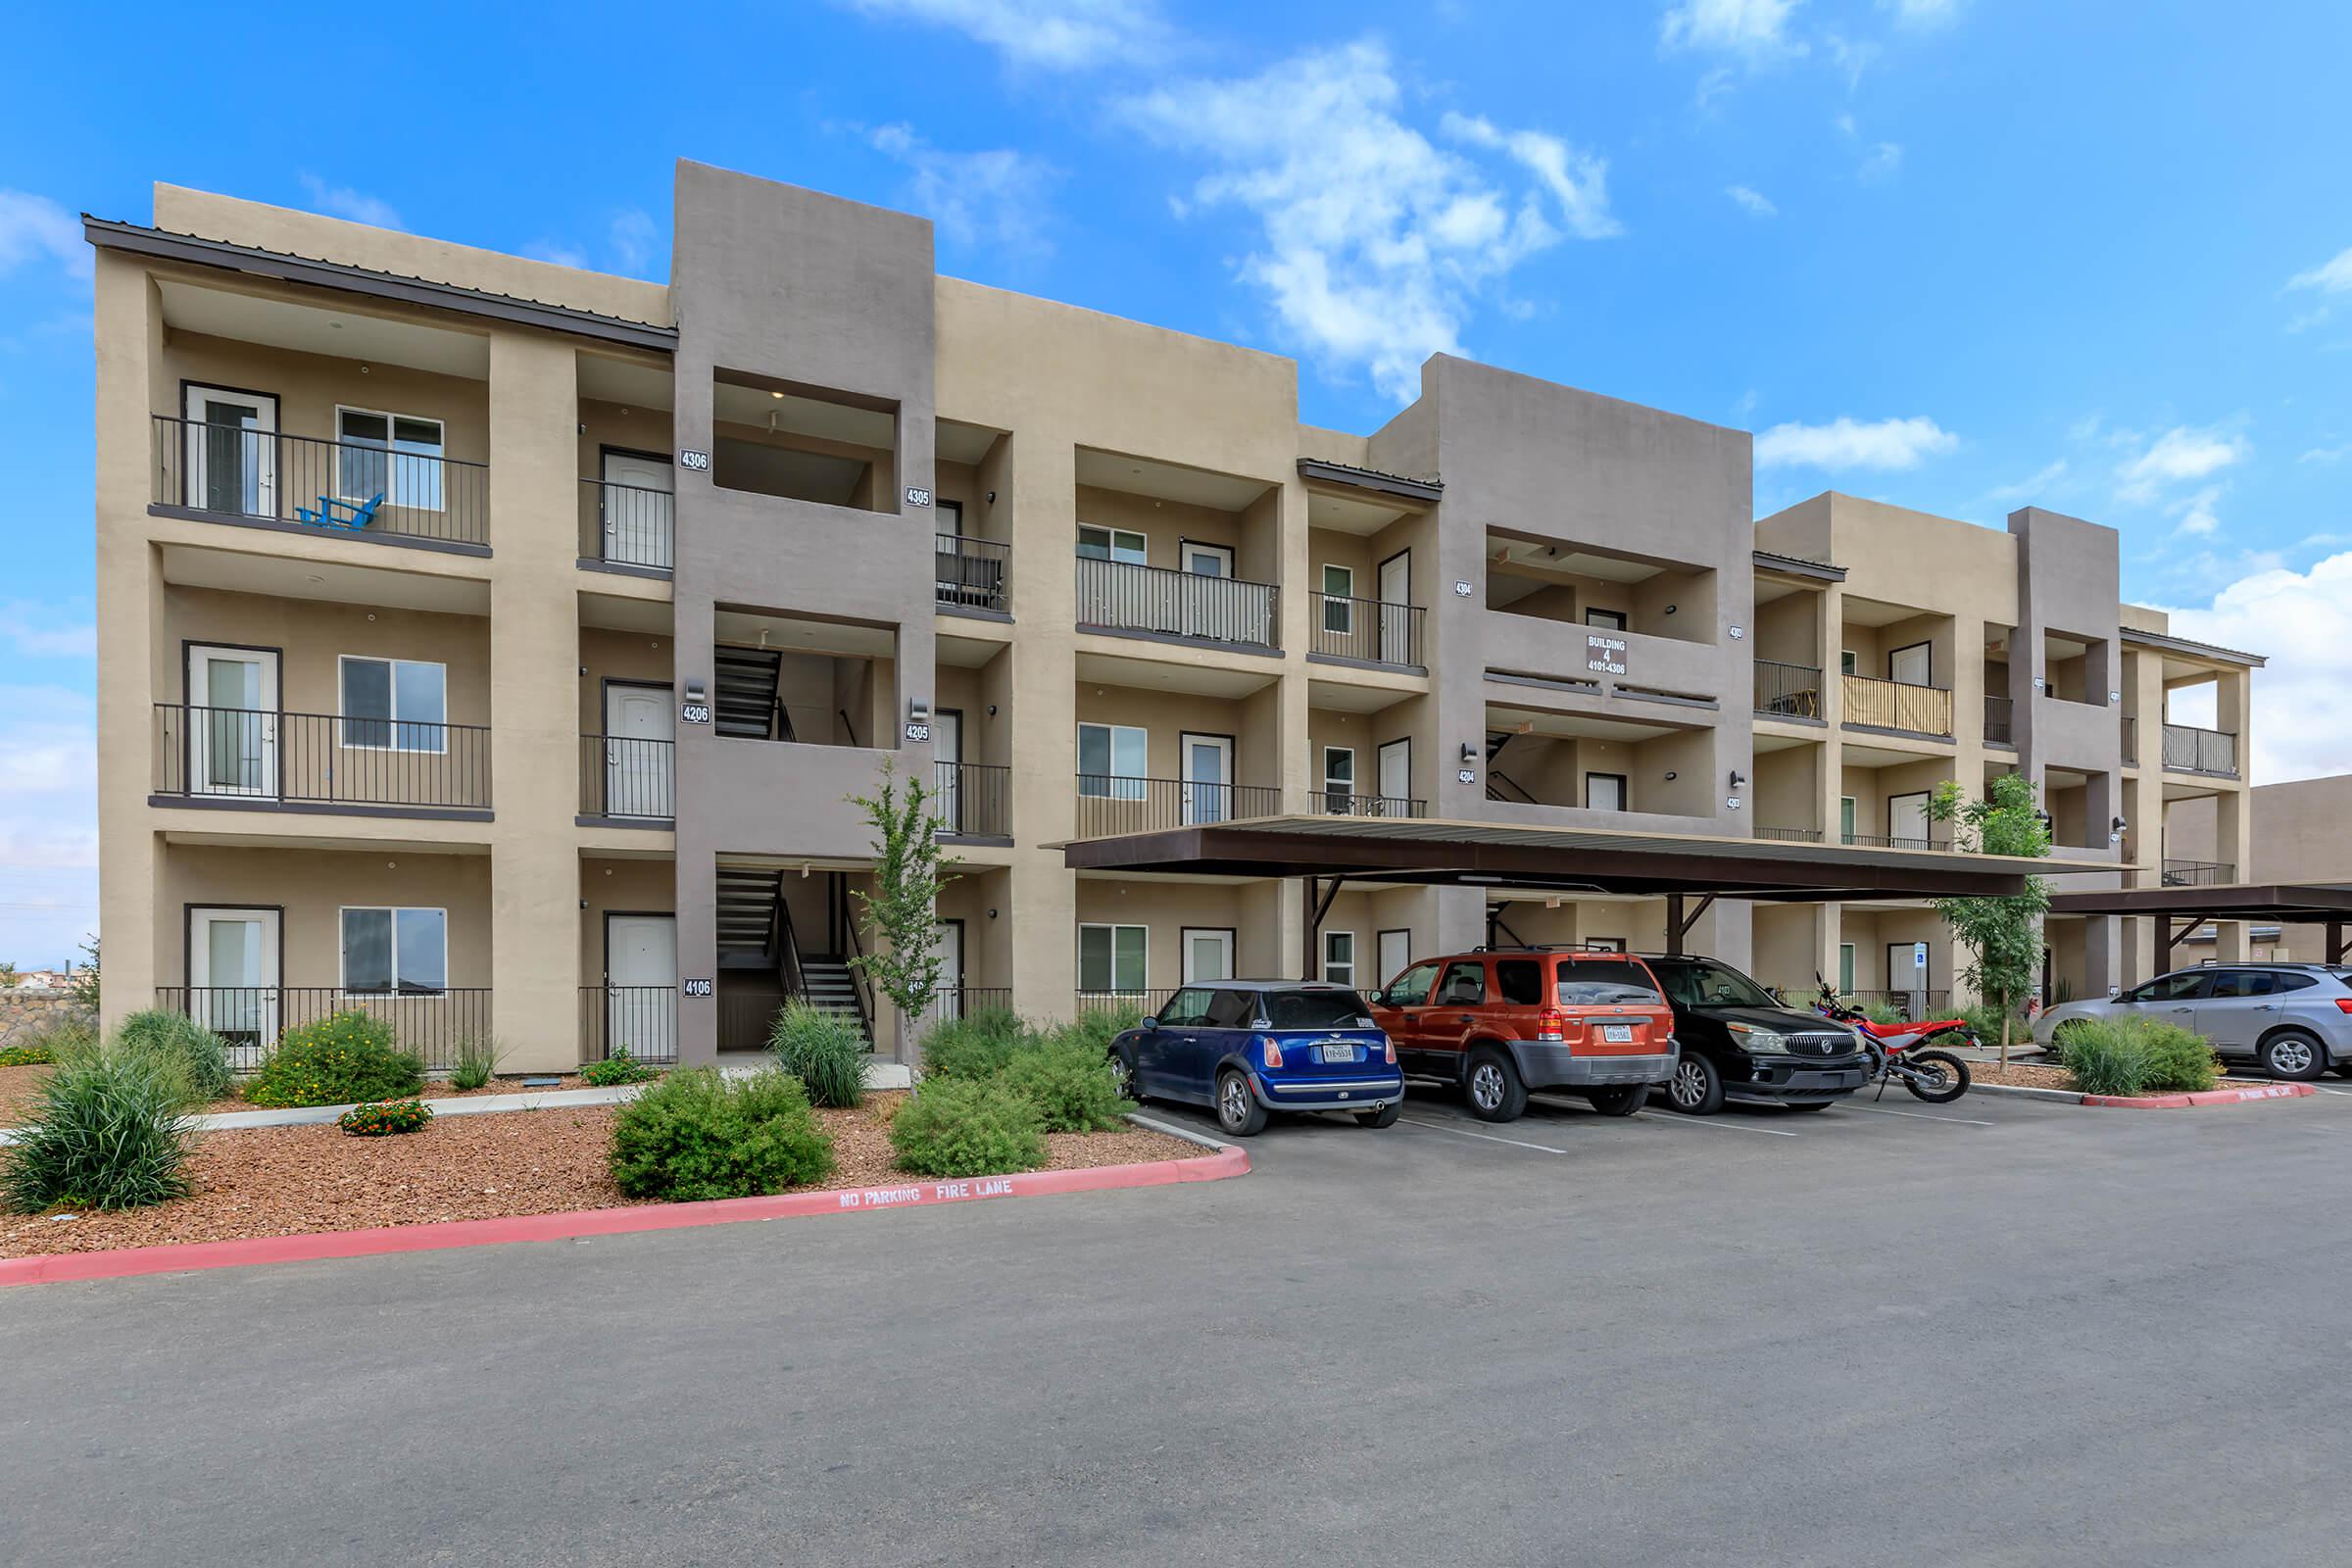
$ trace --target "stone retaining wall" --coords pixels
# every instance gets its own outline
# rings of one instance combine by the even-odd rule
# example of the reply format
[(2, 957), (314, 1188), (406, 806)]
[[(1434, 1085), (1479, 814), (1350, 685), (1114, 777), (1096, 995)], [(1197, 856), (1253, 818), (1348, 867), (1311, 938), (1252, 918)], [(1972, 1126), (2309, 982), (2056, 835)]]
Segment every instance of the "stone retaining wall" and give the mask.
[(0, 1048), (28, 1044), (43, 1037), (59, 1023), (72, 1019), (89, 1020), (90, 1016), (69, 994), (49, 992), (26, 993), (12, 989), (0, 989)]

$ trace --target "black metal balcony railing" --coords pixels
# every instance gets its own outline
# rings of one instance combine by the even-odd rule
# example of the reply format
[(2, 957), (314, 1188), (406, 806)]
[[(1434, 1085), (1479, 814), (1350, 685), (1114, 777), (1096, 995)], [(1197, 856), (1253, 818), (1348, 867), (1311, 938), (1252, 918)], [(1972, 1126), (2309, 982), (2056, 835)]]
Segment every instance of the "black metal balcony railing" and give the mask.
[(1819, 667), (1759, 659), (1753, 663), (1754, 710), (1758, 713), (1800, 718), (1822, 717), (1822, 671)]
[(1422, 667), (1426, 610), (1417, 606), (1316, 592), (1312, 594), (1310, 651), (1324, 656), (1391, 665)]
[(2236, 880), (2236, 867), (2230, 863), (2166, 858), (2161, 863), (2161, 884), (2165, 886), (2220, 886), (2231, 884)]
[(1081, 1013), (1132, 1011), (1143, 1016), (1152, 1016), (1174, 996), (1177, 987), (1128, 991), (1114, 990), (1094, 991), (1080, 990), (1075, 995), (1076, 1009)]
[(580, 1062), (587, 1063), (609, 1059), (622, 1047), (638, 1061), (667, 1063), (678, 1059), (677, 988), (673, 986), (631, 986), (588, 985), (580, 988)]
[(1987, 694), (1984, 698), (1984, 738), (1987, 744), (2014, 745), (2013, 699)]
[(486, 809), (491, 807), (491, 734), (487, 726), (158, 704), (154, 706), (156, 794), (261, 802)]
[(1840, 840), (1845, 846), (1905, 850), (1945, 850), (1951, 847), (1948, 841), (1920, 836), (1895, 836), (1843, 833)]
[(2230, 776), (2235, 777), (2238, 771), (2236, 734), (2167, 722), (2162, 729), (2162, 764), (2165, 769)]
[(580, 737), (580, 811), (586, 815), (668, 820), (674, 817), (674, 742), (669, 739), (594, 735)]
[[(488, 465), (376, 444), (328, 440), (154, 415), (155, 503), (215, 514), (315, 526), (320, 533), (395, 536), (481, 546), (488, 545)], [(357, 514), (377, 502), (362, 524)], [(304, 513), (326, 515), (312, 523)]]
[(2121, 760), (2128, 765), (2137, 765), (2139, 760), (2137, 740), (2136, 716), (2125, 715), (2120, 718), (2121, 748)]
[(664, 571), (672, 569), (674, 542), (674, 496), (672, 492), (583, 477), (583, 513), (580, 554), (585, 559)]
[(1307, 808), (1311, 814), (1368, 817), (1418, 818), (1426, 815), (1426, 801), (1419, 798), (1349, 794), (1346, 791), (1327, 788), (1310, 795)]
[(1011, 1010), (1011, 987), (954, 986), (940, 988), (935, 992), (932, 1004), (924, 1015), (923, 1023), (926, 1028), (955, 1019), (970, 1017), (980, 1013)]
[(1754, 837), (1769, 841), (1802, 843), (1822, 843), (1824, 838), (1823, 830), (1816, 828), (1769, 826), (1758, 826), (1754, 831)]
[(1270, 648), (1276, 646), (1277, 589), (1272, 585), (1200, 574), (1092, 557), (1076, 559), (1076, 620), (1083, 627), (1149, 632), (1212, 642)]
[(936, 595), (938, 604), (1009, 613), (1009, 547), (997, 541), (951, 534), (937, 534), (935, 558)]
[(943, 761), (934, 762), (934, 795), (930, 807), (941, 823), (943, 836), (1004, 838), (1010, 834), (1008, 791), (1011, 768), (1007, 765)]
[(1939, 736), (1953, 734), (1953, 694), (1947, 689), (1848, 674), (1842, 677), (1844, 708), (1843, 716), (1845, 723)]
[(428, 1070), (445, 1071), (454, 1067), (462, 1045), (491, 1038), (491, 988), (447, 988), (435, 991), (411, 990), (395, 995), (355, 994), (337, 987), (164, 987), (156, 990), (157, 1007), (185, 1015), (221, 1036), (229, 1044), (233, 1067), (241, 1071), (256, 1069), (287, 1029), (315, 1023), (346, 1010), (363, 1011), (389, 1024), (397, 1045), (417, 1054)]
[(1278, 788), (1082, 773), (1077, 775), (1076, 836), (1099, 837), (1219, 823), (1233, 819), (1280, 814), (1282, 798)]

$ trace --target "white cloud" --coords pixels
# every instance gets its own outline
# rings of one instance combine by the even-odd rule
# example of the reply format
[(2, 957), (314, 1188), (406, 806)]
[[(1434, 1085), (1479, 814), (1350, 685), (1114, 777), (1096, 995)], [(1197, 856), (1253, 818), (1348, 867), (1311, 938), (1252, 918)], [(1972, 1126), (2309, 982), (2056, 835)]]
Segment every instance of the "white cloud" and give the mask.
[(1874, 65), (1884, 52), (1877, 43), (1850, 41), (1839, 34), (1832, 33), (1826, 37), (1825, 42), (1831, 64), (1846, 77), (1846, 88), (1849, 93), (1856, 91), (1867, 69)]
[(1759, 192), (1743, 184), (1735, 184), (1726, 188), (1726, 194), (1753, 217), (1768, 218), (1777, 216), (1778, 210), (1775, 204)]
[(1788, 36), (1788, 20), (1802, 0), (1683, 0), (1668, 7), (1661, 20), (1661, 42), (1664, 47), (1726, 50), (1755, 58), (1803, 53), (1806, 45)]
[(2219, 523), (2214, 508), (2224, 489), (2219, 484), (2207, 486), (2166, 508), (2166, 515), (2180, 518), (2174, 531), (2177, 537), (2208, 536), (2218, 531)]
[(1985, 498), (1989, 502), (2000, 504), (2031, 501), (2045, 493), (2069, 472), (2069, 465), (2066, 459), (2057, 459), (2027, 478), (2015, 483), (1997, 486), (1987, 492)]
[(2219, 430), (2177, 426), (2158, 436), (2142, 450), (2117, 466), (2120, 499), (2142, 504), (2154, 498), (2168, 484), (2198, 481), (2244, 459), (2252, 449), (2242, 436)]
[(654, 258), (659, 244), (660, 230), (656, 220), (640, 209), (631, 208), (614, 215), (610, 226), (610, 245), (619, 268), (629, 273), (640, 273)]
[(62, 206), (47, 197), (13, 189), (0, 189), (0, 274), (34, 257), (45, 256), (59, 266), (72, 277), (86, 282), (95, 272), (90, 248), (83, 240), (79, 221)]
[(1892, 12), (1900, 23), (1914, 26), (1931, 27), (1942, 25), (1956, 20), (1967, 0), (1880, 0), (1881, 9)]
[(96, 656), (96, 625), (85, 620), (62, 618), (52, 608), (24, 600), (0, 604), (0, 641), (6, 642), (20, 658), (62, 658), (86, 659)]
[(1899, 143), (1881, 141), (1863, 159), (1858, 168), (1858, 177), (1865, 181), (1875, 181), (1890, 177), (1900, 170), (1903, 158), (1903, 149)]
[(883, 125), (867, 134), (871, 145), (911, 172), (906, 197), (909, 206), (928, 215), (949, 242), (966, 248), (985, 247), (995, 252), (1042, 255), (1053, 248), (1045, 236), (1047, 190), (1056, 175), (1051, 166), (1011, 149), (955, 153), (931, 145), (905, 123)]
[(2298, 463), (2330, 466), (2352, 455), (2352, 442), (2334, 446), (2308, 450), (2299, 457)]
[(1897, 470), (1913, 468), (1924, 458), (1955, 451), (1959, 439), (1928, 417), (1887, 418), (1864, 424), (1842, 416), (1828, 424), (1812, 425), (1790, 422), (1777, 425), (1754, 438), (1754, 463), (1759, 467), (1802, 466), (1834, 470), (1859, 468)]
[(1146, 63), (1161, 58), (1177, 37), (1152, 0), (847, 0), (860, 14), (951, 26), (993, 48), (1014, 65), (1073, 71), (1114, 63)]
[(2352, 552), (2328, 557), (2301, 573), (2279, 566), (2253, 572), (2222, 589), (2207, 608), (2169, 611), (2171, 630), (2188, 637), (2268, 657), (2268, 667), (2253, 674), (2252, 779), (2266, 783), (2352, 771), (2352, 683), (2342, 679), (2345, 604), (2352, 595)]
[(95, 709), (89, 696), (60, 686), (0, 686), (0, 956), (23, 963), (64, 956), (94, 922), (97, 856)]
[(586, 269), (590, 265), (587, 256), (578, 248), (557, 241), (539, 240), (524, 247), (524, 254), (534, 259), (572, 269)]
[(2352, 247), (2348, 247), (2321, 266), (2296, 274), (2288, 280), (2287, 287), (2297, 289), (2309, 289), (2327, 293), (2352, 292)]
[(1236, 271), (1268, 296), (1283, 338), (1331, 366), (1367, 371), (1381, 392), (1402, 399), (1417, 391), (1419, 366), (1431, 353), (1462, 353), (1461, 334), (1473, 311), (1522, 262), (1571, 233), (1593, 238), (1619, 232), (1607, 207), (1604, 162), (1546, 132), (1505, 129), (1478, 118), (1449, 113), (1441, 128), (1458, 147), (1503, 156), (1485, 162), (1442, 146), (1403, 118), (1405, 97), (1385, 45), (1369, 39), (1297, 56), (1250, 78), (1178, 82), (1121, 105), (1123, 117), (1163, 145), (1204, 157), (1214, 169), (1196, 182), (1178, 212), (1194, 217), (1231, 206), (1251, 215), (1258, 232)]
[(381, 199), (346, 186), (332, 186), (317, 175), (306, 171), (298, 174), (315, 210), (353, 221), (379, 227), (399, 229), (405, 226), (395, 209)]

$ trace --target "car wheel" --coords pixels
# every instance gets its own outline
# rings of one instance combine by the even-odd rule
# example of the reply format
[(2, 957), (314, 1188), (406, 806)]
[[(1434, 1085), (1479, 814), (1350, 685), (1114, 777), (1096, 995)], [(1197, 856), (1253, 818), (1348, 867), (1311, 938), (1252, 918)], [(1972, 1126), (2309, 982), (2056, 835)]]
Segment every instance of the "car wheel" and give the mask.
[(1220, 1127), (1229, 1134), (1238, 1137), (1251, 1137), (1262, 1131), (1267, 1121), (1267, 1111), (1257, 1102), (1246, 1075), (1237, 1069), (1228, 1068), (1217, 1078), (1216, 1112)]
[(1613, 1117), (1628, 1116), (1641, 1107), (1647, 1096), (1647, 1085), (1624, 1085), (1591, 1090), (1587, 1097), (1593, 1110), (1600, 1115)]
[(1525, 1111), (1527, 1090), (1508, 1054), (1489, 1046), (1476, 1051), (1469, 1059), (1464, 1084), (1466, 1101), (1473, 1115), (1488, 1122), (1508, 1122), (1516, 1119)]
[(2280, 1079), (2297, 1080), (2316, 1078), (2326, 1069), (2326, 1051), (2320, 1040), (2304, 1031), (2290, 1029), (2279, 1031), (2263, 1040), (2258, 1048), (2257, 1058), (2263, 1070), (2270, 1075)]
[(1787, 1105), (1788, 1110), (1799, 1112), (1816, 1112), (1826, 1110), (1834, 1102), (1823, 1101), (1819, 1102), (1793, 1102)]
[(1354, 1118), (1358, 1125), (1369, 1128), (1386, 1128), (1396, 1123), (1401, 1113), (1401, 1102), (1393, 1102), (1376, 1110), (1355, 1112)]
[(1141, 1102), (1144, 1099), (1132, 1054), (1124, 1051), (1113, 1053), (1109, 1062), (1111, 1076), (1117, 1093), (1124, 1100)]
[(1669, 1103), (1676, 1109), (1689, 1114), (1712, 1114), (1721, 1108), (1724, 1099), (1723, 1085), (1719, 1073), (1711, 1061), (1700, 1055), (1685, 1054), (1678, 1060), (1675, 1070), (1666, 1087)]

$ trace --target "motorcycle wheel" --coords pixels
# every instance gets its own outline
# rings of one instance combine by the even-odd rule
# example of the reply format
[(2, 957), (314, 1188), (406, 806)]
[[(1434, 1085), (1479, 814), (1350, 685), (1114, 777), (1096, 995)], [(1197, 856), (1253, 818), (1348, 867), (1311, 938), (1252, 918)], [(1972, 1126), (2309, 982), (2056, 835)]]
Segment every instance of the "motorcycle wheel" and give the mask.
[(1913, 1053), (1905, 1062), (1912, 1070), (1903, 1077), (1904, 1086), (1913, 1096), (1926, 1102), (1941, 1104), (1957, 1100), (1969, 1090), (1971, 1079), (1967, 1063), (1954, 1055), (1938, 1051)]

